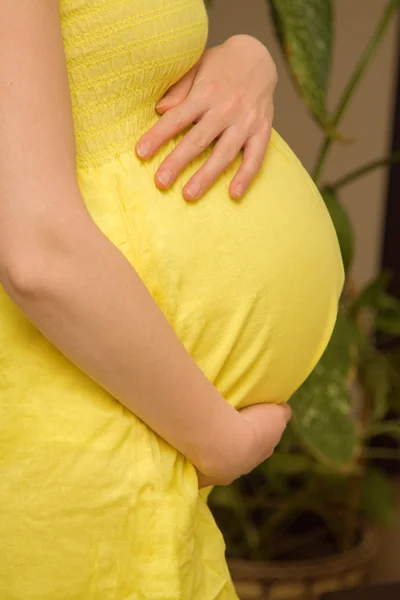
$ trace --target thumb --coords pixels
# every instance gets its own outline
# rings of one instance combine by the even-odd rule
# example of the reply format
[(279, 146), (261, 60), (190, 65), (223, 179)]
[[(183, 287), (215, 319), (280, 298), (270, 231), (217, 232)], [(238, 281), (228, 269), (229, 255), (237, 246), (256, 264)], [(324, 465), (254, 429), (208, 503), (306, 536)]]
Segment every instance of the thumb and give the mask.
[(170, 87), (160, 101), (156, 104), (156, 111), (162, 114), (182, 103), (187, 97), (191, 89), (196, 76), (197, 71), (199, 67), (197, 63), (176, 83)]

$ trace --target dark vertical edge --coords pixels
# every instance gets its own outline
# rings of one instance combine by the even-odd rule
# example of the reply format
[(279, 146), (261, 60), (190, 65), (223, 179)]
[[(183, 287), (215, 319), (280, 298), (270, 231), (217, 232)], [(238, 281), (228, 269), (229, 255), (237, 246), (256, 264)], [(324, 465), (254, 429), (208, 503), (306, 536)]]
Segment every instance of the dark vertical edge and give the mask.
[[(385, 221), (382, 258), (382, 267), (393, 273), (393, 279), (391, 283), (391, 292), (400, 299), (400, 164), (394, 164), (389, 171), (387, 197)], [(395, 99), (393, 119), (392, 142), (392, 151), (400, 151), (400, 21), (398, 21), (398, 34), (397, 38), (398, 42), (397, 61), (397, 82), (395, 92)]]
[[(393, 276), (390, 287), (390, 292), (400, 299), (400, 164), (393, 164), (390, 169), (388, 175), (388, 183), (382, 254), (382, 268), (391, 272)], [(391, 148), (393, 152), (400, 150), (400, 20), (399, 18), (397, 34), (397, 68), (393, 118), (392, 123), (392, 135)], [(389, 474), (398, 475), (400, 471), (400, 462), (391, 460), (380, 460), (375, 463)], [(398, 450), (399, 446), (392, 438), (383, 436), (379, 440), (375, 439), (371, 444)], [(390, 351), (400, 347), (400, 338), (384, 344), (378, 335), (378, 344), (381, 348)], [(399, 416), (397, 412), (388, 414), (389, 419), (393, 418), (397, 419)]]

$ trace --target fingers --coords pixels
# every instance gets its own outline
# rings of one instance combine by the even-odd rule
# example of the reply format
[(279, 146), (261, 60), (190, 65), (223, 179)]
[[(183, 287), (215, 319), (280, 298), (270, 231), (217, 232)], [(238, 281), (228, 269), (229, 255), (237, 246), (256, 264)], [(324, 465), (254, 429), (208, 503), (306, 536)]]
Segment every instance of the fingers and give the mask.
[[(271, 131), (271, 126), (267, 125), (258, 133), (245, 142), (245, 134), (233, 126), (228, 127), (221, 135), (221, 126), (210, 111), (204, 115), (200, 122), (191, 129), (162, 163), (155, 174), (155, 183), (162, 189), (168, 188), (175, 180), (183, 169), (205, 150), (219, 136), (211, 155), (186, 184), (183, 189), (183, 197), (189, 201), (198, 200), (223, 172), (236, 158), (245, 143), (242, 162), (230, 186), (230, 194), (235, 200), (242, 196), (262, 166)], [(187, 126), (194, 113), (187, 112), (180, 124), (175, 120), (178, 111), (172, 119), (168, 116), (175, 111), (173, 109), (164, 116), (166, 123), (155, 132), (162, 119), (148, 133), (156, 133), (154, 138), (156, 146), (163, 140), (167, 140), (175, 127), (176, 131), (181, 131)]]
[(156, 106), (156, 109), (161, 115), (184, 101), (188, 95), (191, 89), (200, 65), (200, 63), (196, 63), (178, 82), (171, 86), (163, 97)]
[[(246, 143), (244, 131), (239, 133), (236, 127), (231, 126), (226, 129), (215, 145), (212, 154), (202, 166), (188, 182), (183, 189), (183, 194), (186, 200), (198, 200), (232, 162), (236, 159), (245, 142), (242, 162), (230, 186), (230, 193), (232, 198), (237, 199), (242, 196), (262, 166), (271, 133), (271, 125), (265, 124), (263, 128), (255, 135), (249, 138)], [(215, 126), (214, 135), (219, 129)], [(181, 143), (184, 149), (184, 139)], [(188, 150), (187, 156), (191, 156)], [(203, 121), (198, 126), (202, 126)], [(194, 158), (195, 154), (189, 159)]]
[(236, 473), (232, 475), (232, 469), (227, 467), (226, 472), (222, 472), (217, 476), (210, 476), (196, 470), (198, 479), (199, 488), (209, 487), (216, 485), (228, 485), (236, 478), (248, 473), (271, 456), (275, 448), (279, 442), (291, 417), (291, 408), (286, 404), (279, 405), (269, 404), (251, 406), (241, 410), (240, 413), (246, 422), (248, 427), (246, 436), (250, 442), (245, 444), (245, 452), (241, 457), (240, 464), (235, 465), (238, 467)]
[(172, 138), (183, 131), (188, 126), (195, 121), (199, 114), (199, 109), (194, 102), (187, 101), (169, 110), (156, 122), (154, 126), (145, 133), (140, 139), (136, 145), (136, 152), (140, 158), (149, 158), (154, 155), (157, 150), (165, 143)]
[(253, 426), (255, 444), (254, 455), (258, 465), (271, 456), (275, 448), (279, 442), (291, 417), (291, 408), (287, 405), (262, 404), (251, 406), (241, 411), (242, 416)]
[(221, 114), (205, 109), (205, 98), (201, 94), (195, 97), (188, 90), (192, 86), (194, 76), (187, 77), (178, 82), (176, 89), (171, 88), (164, 99), (157, 105), (157, 109), (164, 114), (149, 131), (142, 136), (135, 147), (139, 157), (144, 159), (153, 156), (161, 146), (194, 123), (196, 123), (186, 134), (176, 147), (161, 164), (155, 175), (155, 184), (162, 189), (168, 188), (175, 180), (184, 168), (198, 156), (218, 138), (211, 155), (183, 188), (183, 197), (189, 201), (199, 199), (223, 172), (235, 159), (243, 148), (242, 162), (230, 185), (230, 194), (233, 199), (238, 199), (243, 195), (262, 166), (271, 133), (271, 124), (270, 120), (264, 122), (254, 135), (248, 136), (247, 126), (239, 130), (236, 124), (229, 125), (224, 116), (221, 122)]
[[(183, 194), (185, 199), (189, 201), (198, 200), (211, 186), (227, 167), (235, 160), (241, 149), (243, 142), (243, 138), (239, 136), (234, 126), (227, 129), (216, 143), (211, 155), (183, 188)], [(217, 130), (218, 129), (214, 129), (214, 134)]]
[[(163, 189), (171, 185), (179, 174), (193, 159), (199, 155), (213, 142), (220, 132), (220, 128), (210, 112), (203, 117), (200, 123), (193, 127), (184, 137), (162, 163), (155, 174), (155, 180), (157, 185)], [(205, 190), (205, 175), (198, 177), (194, 176), (184, 187), (188, 199), (194, 199), (200, 195), (201, 190)], [(204, 169), (205, 165), (201, 168)]]
[(241, 197), (247, 189), (254, 178), (261, 168), (263, 163), (271, 132), (271, 125), (268, 123), (256, 134), (248, 139), (245, 144), (243, 154), (242, 163), (232, 181), (229, 188), (230, 194), (233, 199), (237, 199)]

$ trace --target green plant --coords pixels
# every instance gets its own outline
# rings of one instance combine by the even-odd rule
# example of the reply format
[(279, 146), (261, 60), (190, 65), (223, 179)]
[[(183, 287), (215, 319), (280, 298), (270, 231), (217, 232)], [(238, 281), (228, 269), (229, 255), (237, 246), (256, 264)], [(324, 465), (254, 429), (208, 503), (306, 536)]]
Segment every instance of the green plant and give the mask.
[[(212, 493), (210, 503), (226, 538), (228, 555), (254, 559), (267, 559), (336, 551), (350, 547), (356, 542), (362, 518), (391, 522), (395, 507), (391, 484), (384, 471), (377, 468), (376, 459), (400, 460), (400, 449), (377, 445), (381, 433), (400, 441), (400, 420), (386, 420), (389, 410), (399, 408), (400, 386), (399, 361), (395, 354), (379, 350), (375, 342), (377, 332), (386, 339), (400, 335), (400, 301), (388, 294), (389, 276), (384, 272), (364, 289), (356, 292), (348, 279), (345, 289), (336, 326), (330, 343), (319, 364), (291, 401), (293, 412), (292, 422), (273, 457), (248, 476), (240, 479), (227, 488), (218, 488)], [(400, 160), (400, 153), (363, 165), (330, 184), (323, 183), (322, 176), (326, 158), (333, 144), (343, 142), (338, 130), (342, 118), (390, 23), (400, 6), (400, 0), (389, 0), (384, 8), (381, 21), (352, 74), (333, 113), (328, 112), (326, 104), (333, 38), (333, 7), (331, 0), (268, 0), (277, 33), (292, 76), (304, 100), (325, 135), (312, 176), (319, 187), (336, 228), (346, 271), (350, 268), (353, 259), (354, 239), (351, 223), (339, 198), (340, 190), (347, 184), (374, 169)]]

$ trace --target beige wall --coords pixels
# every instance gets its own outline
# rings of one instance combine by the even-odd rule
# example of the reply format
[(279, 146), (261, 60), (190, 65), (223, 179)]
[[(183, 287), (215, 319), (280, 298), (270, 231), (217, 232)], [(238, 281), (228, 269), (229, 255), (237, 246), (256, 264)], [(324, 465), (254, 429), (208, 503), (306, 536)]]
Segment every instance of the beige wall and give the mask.
[[(214, 45), (232, 34), (241, 32), (254, 35), (266, 44), (275, 58), (279, 74), (279, 84), (276, 96), (276, 108), (275, 127), (294, 149), (308, 169), (312, 167), (320, 140), (320, 135), (317, 127), (308, 115), (289, 78), (278, 46), (275, 39), (265, 0), (214, 0), (214, 5), (210, 12), (210, 45)], [(391, 139), (391, 111), (394, 92), (395, 54), (395, 28), (393, 24), (354, 100), (340, 130), (348, 137), (356, 140), (353, 144), (335, 148), (327, 164), (326, 179), (331, 180), (364, 162), (386, 154), (390, 147)], [(379, 267), (383, 216), (386, 187), (386, 175), (384, 171), (379, 171), (343, 190), (342, 198), (349, 211), (356, 230), (357, 252), (354, 268), (354, 279), (361, 284), (373, 277)], [(336, 36), (333, 73), (329, 98), (330, 109), (334, 107), (341, 90), (380, 17), (387, 0), (336, 0)]]

